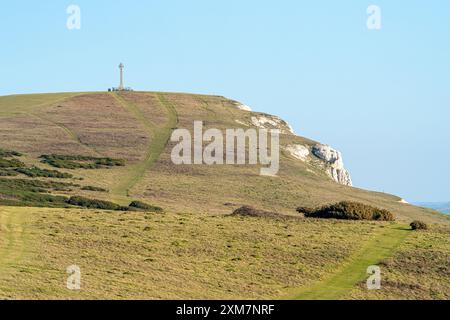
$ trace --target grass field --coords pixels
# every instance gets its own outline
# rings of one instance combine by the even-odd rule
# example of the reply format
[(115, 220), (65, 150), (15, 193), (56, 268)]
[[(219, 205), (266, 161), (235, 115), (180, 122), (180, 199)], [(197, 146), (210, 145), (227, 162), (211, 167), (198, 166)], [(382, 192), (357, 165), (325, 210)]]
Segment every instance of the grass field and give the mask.
[[(373, 223), (359, 223), (332, 221), (280, 221), (267, 219), (191, 214), (162, 214), (122, 213), (90, 210), (0, 207), (0, 214), (2, 239), (0, 253), (0, 297), (17, 299), (32, 298), (56, 299), (61, 298), (83, 298), (96, 299), (107, 298), (208, 299), (221, 298), (240, 299), (285, 297), (289, 289), (310, 284), (335, 269), (376, 233), (380, 225)], [(66, 268), (71, 265), (80, 265), (82, 272), (82, 290), (77, 293), (65, 288)]]
[[(258, 166), (175, 166), (170, 159), (171, 148), (170, 135), (174, 128), (193, 130), (193, 121), (203, 120), (204, 127), (221, 129), (251, 127), (251, 117), (259, 114), (238, 110), (234, 101), (218, 96), (144, 92), (103, 93), (94, 92), (11, 96), (0, 97), (0, 149), (19, 151), (22, 155), (1, 159), (6, 167), (14, 158), (24, 164), (21, 172), (42, 175), (33, 177), (21, 174), (2, 177), (0, 188), (0, 298), (15, 299), (37, 298), (44, 299), (180, 299), (309, 299), (448, 298), (449, 284), (448, 260), (450, 249), (448, 238), (449, 218), (434, 211), (402, 203), (397, 196), (338, 185), (330, 179), (317, 159), (304, 162), (292, 157), (284, 148), (291, 144), (314, 145), (316, 141), (286, 133), (281, 135), (280, 171), (278, 177), (261, 177)], [(356, 201), (389, 210), (398, 218), (396, 223), (303, 219), (295, 210), (298, 206), (315, 207), (345, 200)], [(128, 205), (132, 201), (137, 200), (164, 208), (165, 214), (76, 209), (60, 199), (54, 202), (53, 196), (65, 197), (80, 196)], [(52, 154), (79, 157), (110, 159), (125, 164), (121, 166), (97, 166), (93, 168), (61, 169), (42, 162), (41, 156)], [(249, 218), (230, 216), (233, 210), (243, 205), (252, 205), (260, 209), (275, 211), (290, 219)], [(382, 266), (384, 283), (382, 291), (368, 292), (364, 286), (367, 266), (375, 264)], [(66, 267), (77, 264), (82, 269), (82, 290), (74, 292), (66, 288)], [(27, 200), (29, 205), (45, 198), (48, 206), (67, 206), (71, 208), (22, 208), (1, 206)], [(427, 222), (432, 230), (425, 232), (410, 232), (403, 227), (416, 218)], [(6, 174), (17, 169), (7, 167), (1, 170)]]

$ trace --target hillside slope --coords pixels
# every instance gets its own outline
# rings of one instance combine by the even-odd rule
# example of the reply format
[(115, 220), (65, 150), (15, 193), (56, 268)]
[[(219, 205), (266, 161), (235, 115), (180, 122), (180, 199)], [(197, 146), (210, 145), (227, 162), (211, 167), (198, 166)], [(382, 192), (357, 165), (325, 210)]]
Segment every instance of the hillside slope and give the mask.
[[(416, 298), (432, 299), (449, 298), (448, 265), (449, 250), (448, 241), (449, 219), (433, 211), (402, 203), (399, 197), (350, 187), (351, 179), (343, 166), (342, 155), (312, 140), (294, 135), (286, 122), (274, 116), (251, 112), (236, 102), (223, 97), (186, 94), (139, 92), (114, 93), (92, 92), (9, 96), (0, 98), (0, 299), (246, 299), (313, 298), (317, 299)], [(171, 151), (175, 143), (169, 141), (174, 128), (184, 128), (192, 132), (194, 121), (203, 121), (204, 129), (215, 128), (219, 129), (264, 127), (282, 129), (280, 169), (278, 176), (261, 176), (259, 166), (239, 165), (173, 165)], [(304, 218), (294, 211), (298, 206), (311, 207), (344, 200), (353, 200), (392, 210), (400, 222), (346, 221)], [(387, 273), (388, 280), (381, 291), (372, 293), (364, 286), (367, 264), (379, 264)], [(257, 218), (229, 214), (240, 205), (252, 205), (260, 209), (278, 211), (270, 216)], [(66, 287), (67, 267), (76, 265), (82, 273), (81, 290), (70, 290)], [(428, 232), (414, 233), (404, 224), (414, 219), (424, 220), (434, 225)], [(143, 205), (135, 200), (145, 201), (145, 210), (135, 210)]]
[[(134, 92), (118, 93), (82, 93), (23, 95), (0, 97), (0, 148), (21, 151), (27, 164), (43, 166), (38, 159), (43, 154), (79, 155), (98, 157), (108, 157), (126, 160), (127, 166), (118, 168), (106, 168), (93, 171), (81, 170), (65, 170), (82, 179), (84, 184), (97, 186), (111, 192), (83, 193), (100, 199), (111, 200), (124, 204), (133, 198), (148, 201), (176, 212), (229, 213), (232, 208), (245, 204), (289, 214), (298, 206), (315, 206), (343, 200), (355, 200), (392, 210), (404, 222), (419, 218), (432, 222), (446, 221), (432, 211), (400, 203), (400, 197), (362, 190), (334, 183), (327, 171), (322, 160), (311, 154), (306, 162), (298, 159), (289, 149), (293, 145), (312, 150), (317, 142), (292, 134), (288, 124), (273, 116), (242, 110), (237, 102), (218, 96), (166, 93)], [(192, 131), (194, 121), (204, 121), (204, 130), (210, 129), (247, 128), (255, 127), (255, 119), (265, 119), (267, 128), (281, 128), (281, 149), (280, 170), (277, 177), (260, 176), (258, 166), (225, 165), (221, 166), (174, 165), (169, 155), (175, 143), (168, 142), (173, 128), (184, 128)]]

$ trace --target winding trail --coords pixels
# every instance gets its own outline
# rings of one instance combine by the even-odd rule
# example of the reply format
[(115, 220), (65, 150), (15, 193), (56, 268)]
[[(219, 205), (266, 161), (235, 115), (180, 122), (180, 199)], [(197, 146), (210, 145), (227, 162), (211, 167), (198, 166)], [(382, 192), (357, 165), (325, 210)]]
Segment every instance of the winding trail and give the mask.
[(346, 262), (340, 266), (336, 273), (325, 279), (316, 283), (309, 287), (295, 290), (293, 294), (289, 299), (302, 300), (337, 300), (345, 298), (357, 284), (368, 278), (367, 269), (369, 266), (376, 265), (386, 258), (393, 256), (399, 246), (410, 234), (410, 230), (403, 226), (397, 225), (392, 225), (386, 227), (371, 239), (357, 252)]
[(68, 137), (73, 141), (75, 142), (88, 151), (96, 155), (97, 156), (102, 156), (96, 149), (92, 147), (87, 144), (83, 143), (79, 136), (74, 132), (64, 125), (51, 120), (40, 116), (34, 113), (28, 113), (29, 115), (37, 118), (44, 122), (46, 122), (57, 127), (65, 132)]
[(111, 190), (111, 194), (114, 200), (119, 201), (125, 199), (129, 196), (130, 191), (144, 176), (146, 171), (148, 170), (156, 163), (160, 156), (164, 151), (173, 130), (178, 125), (178, 115), (174, 106), (160, 93), (156, 94), (160, 104), (166, 111), (168, 119), (163, 127), (158, 127), (150, 121), (136, 105), (126, 100), (116, 93), (111, 93), (114, 98), (142, 124), (145, 130), (151, 138), (151, 140), (143, 160), (136, 164), (128, 166), (127, 172)]

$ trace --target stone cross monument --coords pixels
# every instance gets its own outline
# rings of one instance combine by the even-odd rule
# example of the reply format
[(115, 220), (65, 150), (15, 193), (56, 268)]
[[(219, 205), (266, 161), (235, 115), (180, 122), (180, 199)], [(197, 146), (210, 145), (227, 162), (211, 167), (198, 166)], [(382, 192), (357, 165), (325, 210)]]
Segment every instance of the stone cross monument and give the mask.
[(124, 85), (123, 72), (124, 67), (123, 63), (120, 63), (119, 67), (120, 71), (120, 84), (118, 89), (120, 90), (124, 90), (125, 89)]

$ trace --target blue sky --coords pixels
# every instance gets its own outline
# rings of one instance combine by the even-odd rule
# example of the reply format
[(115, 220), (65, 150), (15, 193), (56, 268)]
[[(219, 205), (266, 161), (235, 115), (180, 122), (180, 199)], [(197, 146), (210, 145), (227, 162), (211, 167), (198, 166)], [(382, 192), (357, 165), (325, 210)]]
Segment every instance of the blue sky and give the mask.
[[(219, 94), (242, 101), (256, 110), (279, 115), (290, 122), (299, 134), (331, 145), (342, 151), (355, 184), (360, 187), (397, 194), (411, 201), (450, 201), (450, 171), (447, 167), (450, 157), (450, 130), (447, 123), (450, 118), (450, 2), (446, 0), (415, 1), (411, 0), (276, 1), (250, 0), (245, 1), (177, 0), (152, 1), (130, 0), (16, 1), (3, 2), (0, 6), (0, 56), (1, 62), (0, 95), (19, 93), (102, 90), (117, 84), (117, 64), (124, 61), (126, 67), (126, 84), (141, 90), (151, 90)], [(367, 30), (367, 6), (374, 4), (382, 9), (382, 30)], [(81, 30), (68, 30), (66, 9), (71, 3), (81, 7)]]

